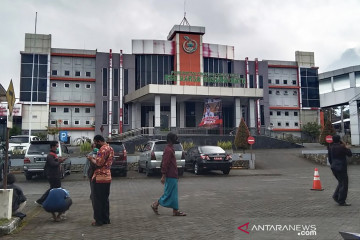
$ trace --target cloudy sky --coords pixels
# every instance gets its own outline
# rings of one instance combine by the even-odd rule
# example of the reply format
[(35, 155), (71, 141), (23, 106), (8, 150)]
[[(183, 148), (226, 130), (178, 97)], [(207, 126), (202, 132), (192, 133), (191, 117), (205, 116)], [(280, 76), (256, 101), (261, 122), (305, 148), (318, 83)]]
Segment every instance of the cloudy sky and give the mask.
[[(204, 42), (235, 46), (235, 59), (242, 59), (246, 57), (252, 58), (294, 61), (296, 50), (315, 52), (315, 61), (320, 73), (338, 68), (360, 64), (360, 33), (359, 29), (360, 15), (360, 0), (220, 0), (185, 0), (186, 17), (192, 26), (204, 26), (206, 30)], [(52, 48), (95, 49), (108, 52), (110, 48), (115, 52), (119, 52), (121, 48), (125, 53), (131, 53), (131, 39), (154, 39), (165, 40), (172, 26), (180, 23), (184, 15), (184, 0), (28, 0), (0, 0), (0, 82), (6, 88), (12, 78), (15, 86), (15, 92), (19, 92), (20, 60), (20, 51), (24, 49), (24, 33), (34, 32), (35, 12), (38, 12), (37, 33), (52, 34)]]

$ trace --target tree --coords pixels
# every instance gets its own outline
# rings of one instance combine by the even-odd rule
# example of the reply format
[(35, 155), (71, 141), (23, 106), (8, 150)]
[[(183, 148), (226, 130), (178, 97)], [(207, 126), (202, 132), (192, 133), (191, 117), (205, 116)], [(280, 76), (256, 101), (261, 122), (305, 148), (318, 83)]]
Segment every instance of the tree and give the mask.
[(9, 135), (12, 136), (19, 135), (21, 134), (21, 130), (20, 127), (19, 127), (15, 125), (13, 125), (13, 126), (10, 130)]
[(250, 145), (248, 144), (247, 140), (250, 135), (248, 128), (243, 118), (242, 118), (235, 136), (234, 144), (236, 149), (243, 149), (244, 153), (246, 148), (247, 149), (248, 149)]
[(302, 126), (302, 132), (311, 137), (312, 141), (314, 141), (318, 136), (319, 138), (321, 126), (315, 122), (309, 122)]
[(59, 133), (60, 129), (58, 126), (58, 121), (55, 121), (55, 127), (50, 127), (46, 126), (48, 134), (53, 136), (53, 140), (55, 140), (55, 135)]
[(331, 135), (332, 136), (336, 133), (334, 128), (330, 120), (327, 120), (323, 129), (320, 135), (320, 139), (319, 140), (320, 144), (327, 146), (329, 145), (326, 141), (325, 139), (327, 135)]

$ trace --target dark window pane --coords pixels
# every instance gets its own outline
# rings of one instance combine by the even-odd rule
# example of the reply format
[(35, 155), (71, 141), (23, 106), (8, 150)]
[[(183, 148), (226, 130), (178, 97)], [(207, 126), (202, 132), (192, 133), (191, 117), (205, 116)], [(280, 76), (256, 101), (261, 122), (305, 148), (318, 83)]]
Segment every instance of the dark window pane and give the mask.
[(261, 75), (259, 75), (259, 88), (263, 88), (263, 76)]
[(306, 77), (307, 76), (306, 73), (306, 69), (305, 68), (301, 68), (300, 71), (300, 76), (302, 77)]
[(204, 72), (208, 72), (208, 68), (209, 60), (208, 58), (204, 58), (204, 64), (203, 62), (204, 66)]
[(103, 86), (103, 96), (107, 96), (108, 88), (108, 76), (107, 72), (108, 74), (107, 68), (103, 68), (103, 76), (102, 80)]
[(129, 119), (128, 108), (128, 104), (124, 104), (123, 115), (123, 123), (125, 124), (129, 124)]
[(119, 96), (119, 69), (115, 68), (117, 69), (114, 69), (113, 84), (113, 90), (114, 96)]
[(228, 72), (226, 73), (233, 73), (232, 69), (233, 69), (232, 65), (233, 67), (233, 62), (232, 61), (228, 61)]
[(164, 75), (166, 75), (170, 74), (169, 67), (169, 61), (168, 56), (164, 56)]
[(309, 77), (313, 76), (311, 77), (316, 77), (317, 75), (317, 69), (307, 69), (307, 77), (311, 76)]
[(308, 89), (307, 88), (303, 88), (301, 89), (302, 99), (307, 99), (308, 97)]
[(20, 92), (20, 101), (30, 101), (30, 92)]
[(40, 91), (46, 92), (47, 90), (47, 79), (40, 78), (39, 80), (39, 84), (38, 89)]
[(265, 126), (265, 122), (264, 109), (264, 105), (260, 105), (260, 118), (262, 127), (264, 124)]
[(319, 99), (319, 92), (317, 88), (308, 88), (308, 99)]
[(158, 84), (164, 84), (164, 70), (163, 66), (165, 65), (163, 65), (164, 57), (161, 55), (159, 55), (158, 58)]
[(137, 55), (135, 57), (135, 88), (136, 90), (140, 88), (140, 78), (141, 74), (140, 63), (140, 57), (141, 56)]
[(209, 72), (213, 73), (214, 71), (214, 59), (213, 58), (209, 58)]
[(317, 88), (319, 87), (318, 78), (316, 77), (307, 77), (307, 85), (308, 87)]
[(32, 75), (32, 65), (30, 64), (21, 64), (21, 77), (31, 77)]
[(118, 101), (114, 101), (113, 104), (113, 115), (112, 113), (113, 120), (113, 124), (118, 124), (119, 110)]
[(219, 59), (215, 58), (214, 61), (214, 73), (219, 73)]
[(145, 56), (146, 66), (146, 85), (151, 84), (151, 57), (153, 56), (149, 55), (147, 55)]
[(107, 119), (108, 115), (108, 106), (107, 101), (103, 101), (103, 107), (102, 116), (103, 114), (102, 119), (102, 124), (107, 124), (108, 118)]
[(144, 87), (146, 83), (146, 74), (145, 70), (146, 72), (145, 65), (145, 56), (143, 55), (141, 55), (140, 60), (140, 65), (141, 81), (140, 88)]
[(251, 75), (249, 76), (249, 80), (250, 82), (249, 81), (250, 88), (254, 88), (254, 80), (253, 75)]
[(33, 63), (33, 54), (22, 54), (21, 57), (21, 62), (24, 63)]
[(157, 74), (158, 70), (157, 59), (157, 55), (152, 55), (151, 58), (152, 65), (151, 70), (151, 80), (152, 78), (151, 83), (154, 84), (158, 84), (158, 79), (156, 78), (158, 78)]
[(128, 69), (124, 69), (124, 88), (123, 92), (124, 90), (124, 95), (128, 94), (128, 80), (129, 82), (128, 75)]
[(39, 63), (42, 64), (46, 64), (47, 66), (47, 62), (48, 56), (46, 55), (38, 55), (40, 56), (39, 59)]
[(307, 78), (305, 77), (301, 77), (301, 87), (308, 87), (307, 84), (307, 80), (306, 82)]
[(224, 73), (223, 69), (224, 67), (223, 68), (224, 65), (227, 66), (225, 62), (225, 60), (220, 59), (219, 62), (219, 73)]
[(307, 101), (309, 102), (309, 107), (320, 107), (320, 104), (319, 100), (311, 100)]
[(33, 79), (29, 78), (23, 78), (22, 76), (20, 86), (20, 91), (30, 91), (31, 89), (31, 80)]

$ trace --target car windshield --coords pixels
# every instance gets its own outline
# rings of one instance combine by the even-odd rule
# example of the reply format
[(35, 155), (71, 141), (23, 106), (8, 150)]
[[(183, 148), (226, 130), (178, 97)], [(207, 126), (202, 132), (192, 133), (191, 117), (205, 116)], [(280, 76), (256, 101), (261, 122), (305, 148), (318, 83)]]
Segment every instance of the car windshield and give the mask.
[(43, 152), (45, 153), (49, 153), (50, 151), (50, 144), (31, 144), (28, 151), (28, 154), (42, 154)]
[(200, 152), (206, 154), (224, 153), (226, 152), (220, 147), (216, 146), (202, 146), (204, 147), (200, 147)]
[(29, 141), (29, 137), (10, 137), (9, 139), (9, 143), (28, 143)]
[(124, 148), (122, 144), (114, 144), (110, 143), (109, 145), (113, 148), (114, 152), (121, 152), (125, 149)]
[[(159, 152), (160, 150), (162, 153), (167, 145), (167, 143), (163, 142), (159, 143), (155, 143), (154, 150), (154, 151)], [(183, 149), (181, 145), (182, 144), (174, 144), (173, 147), (174, 145), (174, 150), (177, 151), (182, 151)]]

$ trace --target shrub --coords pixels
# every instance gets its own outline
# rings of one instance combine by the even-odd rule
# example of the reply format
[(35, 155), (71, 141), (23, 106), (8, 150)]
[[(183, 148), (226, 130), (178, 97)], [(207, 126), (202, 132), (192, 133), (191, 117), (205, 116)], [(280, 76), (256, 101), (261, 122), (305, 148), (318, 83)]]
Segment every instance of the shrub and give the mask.
[(248, 128), (243, 118), (242, 118), (236, 133), (234, 144), (236, 149), (243, 149), (244, 153), (246, 148), (247, 150), (249, 147), (249, 143), (248, 145), (247, 139), (250, 135)]
[(87, 153), (91, 151), (91, 143), (86, 141), (84, 143), (80, 144), (80, 152), (83, 153)]
[(217, 142), (217, 146), (218, 146), (224, 149), (225, 150), (232, 150), (232, 142), (230, 141), (219, 141)]
[(333, 136), (335, 134), (335, 130), (331, 122), (329, 121), (331, 120), (327, 120), (323, 129), (320, 135), (320, 141), (319, 139), (320, 144), (327, 146), (329, 145), (326, 141), (325, 139), (327, 135), (329, 135)]

